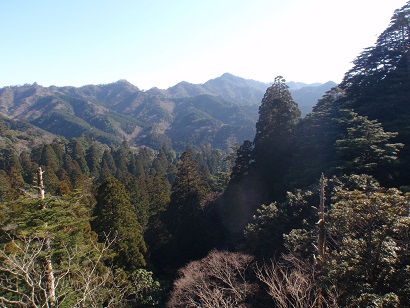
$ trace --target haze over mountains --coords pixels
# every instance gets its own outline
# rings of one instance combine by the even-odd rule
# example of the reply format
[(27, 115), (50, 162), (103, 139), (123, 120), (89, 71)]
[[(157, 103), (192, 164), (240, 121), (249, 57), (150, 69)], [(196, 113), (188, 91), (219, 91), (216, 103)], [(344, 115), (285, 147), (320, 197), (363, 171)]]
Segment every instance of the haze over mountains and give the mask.
[[(217, 148), (226, 148), (237, 142), (254, 137), (259, 105), (266, 90), (271, 84), (242, 78), (226, 73), (201, 85), (182, 82), (165, 90), (154, 88), (144, 91), (124, 80), (102, 85), (88, 85), (80, 87), (43, 87), (37, 84), (5, 87), (0, 90), (0, 113), (6, 123), (11, 123), (10, 120), (26, 122), (32, 125), (32, 130), (28, 130), (26, 125), (24, 130), (32, 132), (39, 128), (51, 134), (58, 135), (68, 138), (80, 136), (85, 133), (96, 139), (109, 144), (117, 144), (124, 140), (139, 146), (145, 145), (157, 149), (165, 142), (182, 149), (188, 144), (198, 145), (202, 143), (208, 143)], [(306, 84), (298, 82), (290, 82), (289, 86), (292, 94), (304, 114), (310, 112), (312, 107), (322, 95), (336, 84), (332, 82), (321, 84)]]

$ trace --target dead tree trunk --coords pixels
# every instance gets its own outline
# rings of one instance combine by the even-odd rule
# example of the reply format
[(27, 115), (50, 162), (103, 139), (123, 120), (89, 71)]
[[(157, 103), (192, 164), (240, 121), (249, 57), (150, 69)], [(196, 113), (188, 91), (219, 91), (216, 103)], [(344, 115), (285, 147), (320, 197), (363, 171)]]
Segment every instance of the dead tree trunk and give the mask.
[[(50, 307), (55, 307), (56, 303), (55, 284), (55, 279), (53, 267), (51, 258), (50, 254), (51, 250), (51, 241), (49, 235), (46, 235), (44, 246), (44, 250), (46, 253), (44, 264), (45, 272), (47, 302), (48, 302)], [(40, 166), (37, 171), (37, 186), (35, 187), (38, 191), (38, 194), (41, 201), (41, 210), (45, 209), (46, 205), (44, 201), (45, 197), (44, 185), (43, 178), (43, 174), (44, 172)], [(45, 225), (47, 228), (47, 223)]]
[(326, 224), (325, 215), (325, 188), (327, 184), (327, 180), (322, 173), (320, 181), (320, 201), (318, 213), (319, 218), (318, 225), (318, 232), (317, 254), (316, 258), (316, 274), (320, 274), (323, 268), (323, 264), (325, 260), (326, 246), (326, 229), (325, 222)]
[(37, 186), (35, 186), (33, 187), (37, 189), (40, 200), (42, 200), (41, 205), (41, 209), (44, 209), (45, 207), (44, 198), (45, 200), (45, 195), (43, 177), (44, 170), (43, 172), (41, 167), (38, 167), (37, 172)]

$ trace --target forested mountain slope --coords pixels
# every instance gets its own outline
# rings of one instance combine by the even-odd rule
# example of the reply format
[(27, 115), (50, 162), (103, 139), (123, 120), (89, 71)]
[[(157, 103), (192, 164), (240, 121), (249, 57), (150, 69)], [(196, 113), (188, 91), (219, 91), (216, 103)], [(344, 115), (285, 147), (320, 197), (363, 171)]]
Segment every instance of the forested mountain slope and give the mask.
[[(299, 83), (287, 83), (280, 75), (268, 86), (227, 74), (201, 85), (183, 82), (167, 90), (154, 89), (143, 91), (123, 80), (107, 85), (45, 88), (35, 84), (1, 89), (0, 166), (0, 306), (9, 307), (281, 307), (410, 307), (410, 150), (410, 93), (410, 6), (409, 2), (396, 11), (386, 31), (381, 34), (376, 44), (360, 54), (340, 85), (316, 85), (309, 87)], [(312, 98), (317, 90), (326, 92), (306, 116), (302, 117), (301, 106), (293, 96), (301, 95), (299, 91), (307, 91), (303, 97)], [(234, 152), (222, 150), (244, 138)], [(39, 128), (67, 137), (58, 137)], [(260, 92), (260, 101), (253, 103)]]
[[(220, 77), (209, 81), (201, 85), (196, 85), (183, 82), (166, 90), (154, 89), (145, 92), (124, 80), (104, 85), (89, 85), (77, 88), (73, 87), (57, 87), (53, 86), (46, 88), (36, 84), (30, 85), (7, 87), (0, 89), (0, 113), (7, 118), (28, 122), (53, 134), (60, 135), (66, 138), (78, 137), (85, 133), (105, 143), (118, 144), (124, 139), (138, 146), (144, 145), (159, 149), (164, 142), (179, 148), (188, 142), (196, 146), (207, 141), (217, 148), (226, 149), (236, 142), (239, 142), (254, 135), (254, 124), (257, 118), (257, 108), (268, 84), (241, 78), (229, 74), (225, 74)], [(309, 87), (309, 95), (300, 96), (301, 104), (305, 104), (303, 97), (308, 97), (308, 108), (313, 105), (314, 101), (333, 85), (329, 83), (318, 87)], [(295, 91), (302, 92), (304, 88)]]

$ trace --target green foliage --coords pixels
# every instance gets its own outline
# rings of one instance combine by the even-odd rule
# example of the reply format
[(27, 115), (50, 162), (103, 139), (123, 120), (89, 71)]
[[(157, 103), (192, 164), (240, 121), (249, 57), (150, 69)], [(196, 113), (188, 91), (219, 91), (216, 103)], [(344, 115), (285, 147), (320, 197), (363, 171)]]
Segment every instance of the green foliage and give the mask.
[(125, 190), (124, 186), (117, 180), (113, 178), (108, 178), (98, 189), (96, 197), (97, 202), (94, 208), (93, 215), (95, 217), (92, 223), (93, 230), (97, 232), (100, 241), (104, 241), (105, 237), (115, 240), (113, 248), (116, 254), (112, 263), (129, 271), (135, 270), (144, 265), (145, 265), (144, 255), (146, 251), (146, 247), (141, 233), (141, 229), (136, 215), (132, 208), (128, 195)]
[(151, 182), (147, 190), (149, 194), (150, 200), (150, 216), (153, 216), (165, 210), (168, 205), (170, 201), (171, 190), (171, 186), (166, 178), (163, 177), (160, 173), (156, 173)]
[(300, 111), (297, 105), (293, 100), (284, 79), (279, 75), (272, 86), (267, 89), (259, 109), (259, 119), (256, 125), (256, 134), (253, 142), (246, 140), (238, 150), (235, 164), (232, 169), (231, 180), (222, 198), (224, 221), (226, 227), (233, 236), (240, 237), (243, 232), (243, 228), (247, 225), (259, 206), (271, 202), (285, 199), (286, 187), (290, 186), (285, 179), (291, 164), (294, 145), (294, 135), (297, 125), (300, 120)]
[(13, 192), (11, 187), (9, 178), (4, 170), (0, 170), (0, 200), (1, 202), (8, 201), (12, 199), (13, 199)]
[(336, 148), (345, 166), (340, 167), (343, 171), (359, 173), (372, 171), (381, 165), (383, 168), (387, 168), (393, 161), (397, 159), (397, 153), (404, 145), (400, 143), (389, 143), (390, 139), (396, 137), (398, 133), (385, 132), (381, 124), (374, 120), (370, 120), (366, 117), (363, 117), (352, 111), (348, 110), (341, 110), (342, 117), (341, 121), (347, 121), (347, 133), (343, 139), (336, 140)]
[(310, 191), (303, 192), (299, 190), (294, 193), (288, 193), (287, 201), (281, 204), (273, 203), (269, 205), (263, 205), (258, 209), (250, 222), (246, 227), (244, 231), (244, 248), (260, 258), (271, 258), (279, 255), (286, 250), (292, 250), (296, 253), (306, 256), (306, 251), (305, 237), (309, 235), (307, 229), (309, 229), (309, 225), (312, 221), (311, 205), (315, 204), (316, 198)]
[[(252, 100), (248, 93), (235, 92), (237, 79), (228, 75), (200, 86), (181, 84), (167, 91), (157, 90), (143, 92), (125, 81), (107, 85), (49, 89), (33, 85), (0, 90), (15, 98), (7, 106), (20, 103), (32, 112), (25, 115), (31, 122), (52, 132), (75, 138), (69, 141), (57, 139), (30, 125), (1, 118), (0, 133), (0, 216), (2, 249), (0, 255), (0, 278), (2, 287), (13, 285), (27, 293), (30, 289), (27, 283), (4, 271), (3, 267), (24, 256), (22, 246), (28, 256), (35, 256), (29, 275), (42, 273), (44, 258), (51, 257), (59, 282), (59, 303), (68, 306), (113, 306), (117, 307), (161, 305), (161, 287), (152, 273), (141, 269), (146, 259), (162, 274), (175, 273), (177, 267), (205, 255), (216, 244), (247, 250), (260, 258), (280, 257), (280, 253), (287, 252), (286, 258), (307, 266), (302, 272), (325, 299), (330, 288), (340, 291), (337, 301), (341, 307), (410, 307), (409, 266), (409, 196), (393, 188), (383, 189), (371, 175), (388, 187), (408, 185), (410, 178), (410, 138), (410, 107), (409, 2), (395, 13), (388, 28), (380, 36), (375, 46), (367, 49), (358, 57), (340, 85), (327, 93), (303, 120), (285, 80), (279, 76), (266, 91), (261, 103), (254, 141), (247, 140), (254, 132), (256, 106), (240, 106), (218, 96), (227, 93), (242, 104)], [(331, 182), (332, 195), (325, 202), (326, 214), (320, 225), (327, 227), (327, 257), (318, 261), (312, 273), (309, 268), (316, 251), (318, 233), (317, 216), (318, 195), (294, 188), (317, 190), (314, 185), (322, 172), (327, 176), (352, 174), (346, 179)], [(21, 198), (21, 193), (29, 194), (35, 172), (39, 165), (47, 167), (45, 175), (47, 194), (58, 193), (61, 198), (47, 198), (45, 208), (39, 211), (40, 202)], [(245, 140), (236, 155), (230, 178), (223, 152), (214, 148), (228, 148), (233, 142)], [(79, 296), (85, 296), (83, 274), (97, 273), (94, 295), (77, 305)], [(187, 142), (198, 148), (198, 152), (184, 151), (177, 165), (174, 148), (182, 152)], [(279, 271), (283, 281), (288, 273), (299, 273), (294, 269)], [(72, 191), (81, 187), (84, 197), (73, 196)], [(47, 252), (45, 239), (50, 239), (53, 247)], [(0, 305), (12, 305), (1, 299), (7, 292), (0, 294)], [(92, 194), (99, 185), (95, 207)], [(149, 251), (145, 246), (143, 232), (149, 244)], [(96, 139), (110, 143), (101, 146)], [(110, 250), (102, 243), (109, 240)], [(225, 230), (230, 236), (225, 242)], [(370, 175), (351, 175), (364, 172)]]
[[(338, 295), (325, 300), (335, 300), (340, 307), (407, 307), (409, 303), (409, 280), (408, 261), (410, 254), (409, 244), (410, 240), (408, 229), (410, 221), (409, 195), (393, 188), (389, 189), (382, 188), (374, 178), (368, 175), (351, 175), (340, 179), (334, 178), (330, 183), (331, 196), (325, 204), (325, 218), (321, 223), (326, 231), (325, 253), (318, 266), (318, 258), (311, 258), (318, 255), (319, 237), (318, 219), (313, 209), (317, 210), (318, 201), (314, 194), (290, 194), (288, 205), (280, 208), (275, 205), (263, 206), (246, 230), (247, 248), (265, 248), (274, 243), (275, 237), (278, 233), (283, 236), (286, 255), (281, 260), (293, 267), (301, 262), (312, 262), (313, 266), (310, 275), (314, 275), (316, 287), (322, 288), (324, 297)], [(291, 206), (299, 210), (288, 210)], [(326, 295), (329, 290), (333, 290)]]
[(53, 149), (50, 144), (45, 144), (42, 150), (40, 164), (41, 165), (48, 167), (47, 169), (49, 169), (49, 168), (54, 171), (56, 171), (58, 169), (59, 165), (59, 161)]
[(339, 88), (332, 88), (318, 103), (314, 108), (312, 113), (302, 120), (296, 132), (296, 140), (295, 153), (290, 172), (287, 177), (294, 187), (305, 187), (315, 182), (322, 172), (330, 176), (336, 174), (365, 172), (377, 176), (384, 182), (391, 180), (394, 176), (399, 151), (404, 144), (390, 142), (393, 138), (397, 139), (397, 133), (387, 132), (377, 120), (370, 120), (365, 116), (361, 116), (352, 110), (343, 109), (345, 97), (345, 92)]
[(253, 145), (251, 141), (247, 140), (245, 140), (241, 146), (237, 149), (236, 154), (234, 165), (232, 168), (231, 177), (232, 181), (236, 181), (248, 175), (251, 161)]
[[(10, 214), (6, 230), (15, 230), (15, 235), (26, 237), (39, 237), (43, 238), (48, 237), (52, 240), (56, 253), (60, 249), (64, 249), (65, 244), (72, 246), (79, 245), (86, 238), (91, 237), (89, 223), (90, 215), (89, 210), (82, 203), (78, 196), (68, 196), (64, 198), (47, 198), (45, 201), (37, 199), (26, 198), (17, 200), (7, 204), (7, 207)], [(41, 210), (43, 204), (46, 206)]]
[(277, 76), (272, 86), (267, 89), (259, 109), (259, 119), (256, 125), (257, 130), (254, 142), (255, 143), (255, 147), (260, 145), (265, 144), (271, 140), (278, 140), (275, 138), (281, 138), (288, 137), (300, 119), (300, 111), (297, 105), (293, 100), (285, 81), (282, 76)]
[(90, 176), (95, 178), (98, 179), (100, 175), (100, 171), (101, 167), (100, 163), (101, 157), (100, 152), (96, 145), (92, 144), (89, 148), (86, 154), (86, 159), (87, 165), (90, 171)]
[(71, 156), (72, 160), (77, 162), (81, 170), (82, 174), (87, 175), (89, 175), (89, 170), (85, 157), (85, 151), (79, 140), (75, 139), (72, 139), (68, 145), (68, 152)]
[(293, 188), (307, 187), (315, 183), (322, 173), (329, 176), (334, 174), (339, 163), (335, 143), (345, 131), (345, 127), (342, 127), (343, 123), (337, 120), (341, 117), (339, 113), (340, 105), (340, 99), (344, 97), (344, 91), (337, 87), (334, 87), (323, 96), (313, 108), (313, 112), (305, 117), (296, 128), (295, 137), (295, 144), (293, 156), (289, 173), (287, 177)]
[(194, 159), (191, 151), (187, 150), (181, 155), (180, 160), (177, 166), (177, 172), (175, 181), (172, 187), (171, 200), (167, 212), (169, 216), (169, 224), (171, 231), (175, 231), (191, 217), (197, 217), (201, 211), (200, 201), (205, 196), (206, 190), (206, 185), (204, 181), (198, 165)]
[[(179, 162), (177, 166), (177, 173), (175, 181), (172, 187), (172, 193), (171, 198), (174, 205), (176, 209), (182, 208), (184, 204), (186, 204), (185, 200), (189, 199), (192, 195), (197, 195), (197, 199), (201, 199), (205, 195), (206, 189), (206, 184), (203, 180), (199, 165), (197, 163), (193, 158), (193, 154), (191, 150), (186, 150), (181, 156)], [(179, 222), (175, 222), (176, 224)]]
[[(351, 93), (356, 96), (367, 95), (370, 87), (373, 90), (382, 83), (386, 77), (390, 78), (402, 74), (408, 75), (408, 48), (410, 45), (410, 29), (408, 21), (410, 18), (410, 4), (406, 3), (401, 9), (396, 10), (387, 29), (379, 36), (375, 46), (368, 48), (357, 57), (354, 62), (354, 67), (346, 74), (342, 84), (344, 87), (348, 88)], [(364, 94), (359, 92), (365, 90)]]
[(212, 244), (210, 242), (210, 230), (204, 215), (203, 200), (207, 192), (207, 186), (199, 169), (198, 165), (194, 159), (191, 150), (186, 150), (181, 156), (177, 166), (178, 171), (171, 191), (170, 202), (165, 211), (160, 214), (159, 219), (153, 219), (153, 223), (148, 233), (151, 235), (153, 230), (157, 230), (161, 239), (165, 239), (163, 243), (151, 243), (156, 239), (149, 236), (151, 245), (155, 247), (156, 254), (155, 259), (161, 258), (160, 262), (166, 262), (168, 267), (173, 267), (174, 270), (188, 261), (202, 257), (208, 252)]
[(45, 297), (45, 287), (49, 280), (44, 270), (45, 260), (51, 260), (55, 286), (56, 306), (73, 306), (83, 305), (91, 307), (98, 306), (109, 300), (122, 301), (122, 293), (110, 294), (110, 289), (115, 287), (114, 276), (110, 269), (103, 264), (108, 246), (96, 243), (95, 236), (90, 227), (90, 210), (83, 202), (83, 197), (79, 194), (60, 198), (51, 197), (44, 200), (34, 199), (30, 197), (1, 204), (3, 215), (0, 220), (1, 231), (0, 258), (0, 305), (15, 306), (48, 307), (50, 303), (49, 299)]
[(26, 151), (22, 151), (19, 158), (21, 167), (22, 169), (22, 175), (25, 182), (32, 185), (34, 176), (38, 167), (37, 163), (32, 162), (29, 153)]
[[(410, 141), (410, 132), (408, 124), (408, 119), (410, 115), (410, 110), (408, 102), (410, 97), (410, 55), (408, 51), (410, 44), (410, 30), (409, 26), (410, 14), (410, 4), (406, 3), (403, 7), (395, 11), (389, 25), (383, 33), (379, 36), (375, 45), (364, 50), (355, 60), (353, 68), (347, 72), (341, 86), (346, 92), (344, 108), (349, 109), (354, 108), (355, 112), (363, 116), (368, 116), (370, 120), (377, 119), (387, 131), (398, 132), (395, 141), (407, 145)], [(410, 179), (409, 174), (410, 167), (408, 158), (410, 154), (408, 147), (403, 147), (398, 156), (398, 165), (391, 171), (394, 175), (392, 184), (396, 186), (407, 185)]]
[(259, 256), (274, 256), (275, 251), (279, 250), (282, 241), (283, 229), (285, 222), (276, 204), (273, 203), (269, 205), (261, 205), (261, 208), (257, 210), (257, 212), (250, 223), (246, 227), (244, 232), (246, 247), (246, 249)]
[(293, 150), (294, 134), (297, 124), (300, 120), (301, 113), (297, 105), (293, 100), (288, 88), (283, 77), (277, 76), (272, 86), (267, 89), (259, 109), (259, 119), (256, 125), (256, 135), (253, 143), (254, 147), (252, 155), (254, 162), (256, 171), (263, 179), (266, 185), (270, 187), (268, 201), (275, 200), (286, 192), (283, 179), (289, 169)]
[(133, 299), (132, 302), (139, 307), (157, 307), (162, 303), (163, 290), (159, 282), (153, 278), (153, 273), (149, 271), (143, 269), (139, 269), (130, 274), (131, 286), (130, 295)]
[(336, 285), (344, 292), (340, 300), (341, 305), (345, 306), (352, 305), (363, 307), (404, 307), (409, 305), (410, 291), (408, 283), (410, 277), (408, 269), (408, 262), (410, 255), (409, 243), (410, 211), (409, 204), (410, 198), (408, 194), (404, 195), (398, 189), (382, 189), (371, 177), (365, 176), (350, 177), (347, 183), (351, 188), (343, 186), (336, 187), (336, 191), (332, 198), (332, 205), (328, 215), (328, 232), (333, 240), (331, 249), (329, 253), (324, 279)]

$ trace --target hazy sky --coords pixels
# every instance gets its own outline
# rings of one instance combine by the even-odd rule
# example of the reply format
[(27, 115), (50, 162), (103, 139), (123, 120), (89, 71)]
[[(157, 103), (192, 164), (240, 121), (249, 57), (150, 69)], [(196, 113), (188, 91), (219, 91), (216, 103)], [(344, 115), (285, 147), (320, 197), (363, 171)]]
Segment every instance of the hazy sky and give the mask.
[(193, 83), (201, 83), (227, 72), (242, 77), (268, 82), (281, 74), (287, 81), (315, 82), (340, 81), (356, 56), (365, 48), (373, 45), (379, 35), (388, 25), (394, 10), (404, 5), (407, 0), (184, 0), (0, 0), (0, 87), (36, 82), (41, 85), (74, 86), (115, 82), (120, 79), (126, 79), (141, 89), (153, 87), (166, 88), (184, 80)]

